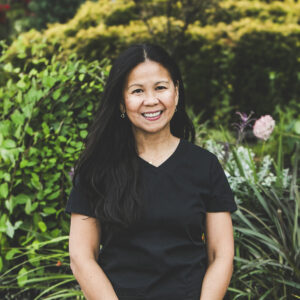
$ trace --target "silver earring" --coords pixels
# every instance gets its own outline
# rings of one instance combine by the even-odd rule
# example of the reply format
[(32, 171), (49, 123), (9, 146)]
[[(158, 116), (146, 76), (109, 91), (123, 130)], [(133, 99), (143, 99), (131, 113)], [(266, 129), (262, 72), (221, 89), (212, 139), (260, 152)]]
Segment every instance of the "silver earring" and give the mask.
[(125, 118), (125, 113), (121, 113), (120, 117), (123, 118)]

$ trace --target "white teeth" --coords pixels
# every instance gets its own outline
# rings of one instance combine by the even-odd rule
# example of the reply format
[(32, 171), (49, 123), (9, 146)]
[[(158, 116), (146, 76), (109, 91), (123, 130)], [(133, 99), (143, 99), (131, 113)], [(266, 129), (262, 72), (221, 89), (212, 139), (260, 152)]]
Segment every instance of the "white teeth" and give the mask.
[(161, 114), (161, 111), (159, 111), (155, 113), (144, 113), (142, 114), (146, 117), (155, 117)]

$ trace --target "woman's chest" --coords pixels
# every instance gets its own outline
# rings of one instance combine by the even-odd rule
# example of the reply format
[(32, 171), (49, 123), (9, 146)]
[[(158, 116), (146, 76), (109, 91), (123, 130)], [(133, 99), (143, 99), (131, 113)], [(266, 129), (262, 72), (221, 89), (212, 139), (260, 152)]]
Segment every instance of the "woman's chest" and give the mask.
[(144, 180), (143, 199), (145, 206), (142, 222), (144, 226), (165, 228), (180, 229), (185, 229), (195, 230), (199, 232), (204, 230), (205, 210), (205, 198), (209, 196), (209, 190), (207, 187), (207, 182), (204, 180), (200, 181), (187, 173), (166, 172), (156, 173), (145, 174)]

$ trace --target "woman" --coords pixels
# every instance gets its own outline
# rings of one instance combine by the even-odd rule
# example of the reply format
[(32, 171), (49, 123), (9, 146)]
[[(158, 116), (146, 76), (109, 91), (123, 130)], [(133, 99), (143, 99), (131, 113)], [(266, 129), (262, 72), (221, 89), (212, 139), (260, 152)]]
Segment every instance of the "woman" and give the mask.
[(87, 299), (108, 300), (168, 300), (215, 300), (223, 299), (230, 281), (233, 268), (234, 246), (232, 222), (230, 213), (237, 209), (232, 192), (220, 163), (214, 154), (194, 144), (194, 128), (185, 111), (184, 90), (180, 72), (176, 64), (163, 48), (150, 44), (138, 44), (130, 47), (119, 55), (112, 67), (105, 88), (102, 100), (88, 134), (86, 147), (75, 167), (72, 190), (69, 197), (66, 211), (71, 213), (71, 221), (69, 247), (72, 271)]

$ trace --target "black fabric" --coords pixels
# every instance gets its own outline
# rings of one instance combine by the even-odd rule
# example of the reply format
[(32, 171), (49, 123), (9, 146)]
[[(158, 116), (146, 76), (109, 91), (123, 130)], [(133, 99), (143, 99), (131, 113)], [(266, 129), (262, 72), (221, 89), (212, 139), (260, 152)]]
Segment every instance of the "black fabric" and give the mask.
[[(207, 266), (207, 256), (205, 244), (201, 236), (205, 231), (205, 224), (206, 212), (236, 211), (237, 207), (231, 190), (225, 174), (216, 156), (207, 150), (186, 140), (181, 139), (174, 153), (157, 168), (139, 157), (142, 179), (144, 184), (143, 195), (146, 204), (142, 220), (137, 222), (134, 226), (115, 235), (102, 231), (101, 240), (102, 248), (100, 252), (98, 262), (111, 282), (120, 300), (132, 299), (147, 300), (169, 299), (176, 300), (199, 300), (202, 282)], [(95, 217), (78, 189), (73, 188), (69, 197), (66, 211), (81, 213), (88, 216)]]

